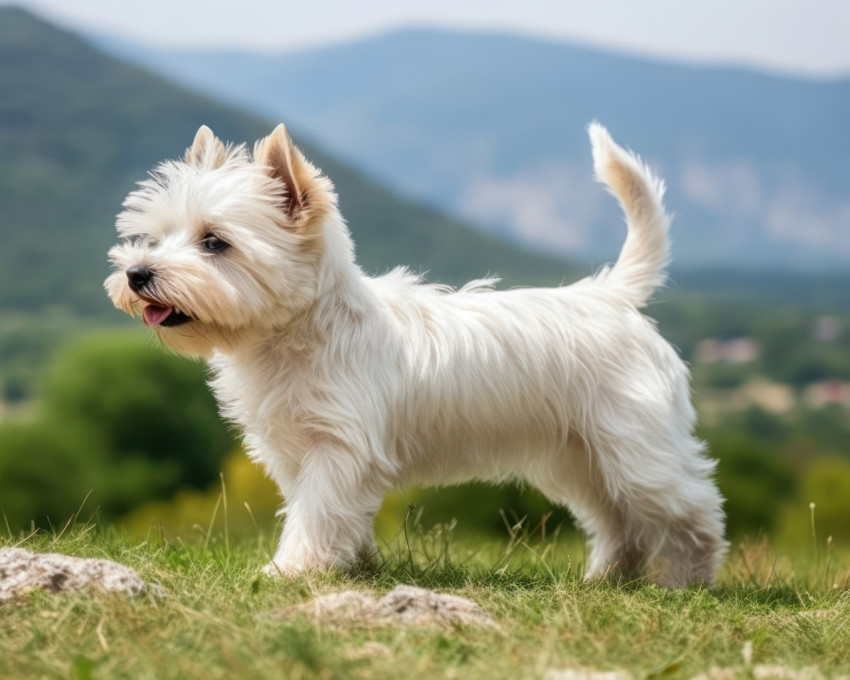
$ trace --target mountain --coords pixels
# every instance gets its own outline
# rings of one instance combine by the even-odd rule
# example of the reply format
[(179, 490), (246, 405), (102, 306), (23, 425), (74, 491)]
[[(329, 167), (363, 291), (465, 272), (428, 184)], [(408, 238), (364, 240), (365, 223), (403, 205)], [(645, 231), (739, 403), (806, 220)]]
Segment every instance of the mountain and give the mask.
[(669, 181), (669, 204), (676, 214), (674, 255), (679, 265), (845, 269), (850, 260), (850, 173), (847, 163), (850, 158), (850, 80), (812, 81), (735, 69), (666, 63), (576, 46), (512, 36), (426, 30), (408, 30), (340, 46), (276, 54), (204, 51), (171, 51), (101, 39), (106, 48), (192, 86), (273, 117), (285, 118), (326, 147), (406, 194), (485, 225), (493, 233), (561, 255), (611, 259), (623, 236), (615, 206), (592, 185), (589, 150), (583, 128), (594, 118), (606, 123), (616, 138), (641, 152)]
[[(113, 221), (124, 197), (157, 161), (181, 155), (202, 122), (227, 141), (251, 141), (270, 132), (274, 123), (189, 91), (143, 69), (107, 55), (75, 35), (58, 28), (19, 8), (1, 7), (0, 16), (0, 182), (0, 314), (34, 314), (46, 310), (64, 310), (75, 318), (113, 314), (101, 284), (107, 273), (106, 251), (115, 239)], [(358, 247), (359, 260), (368, 271), (382, 271), (398, 263), (428, 270), (432, 279), (455, 283), (497, 271), (510, 283), (553, 283), (561, 281), (570, 268), (558, 259), (522, 251), (419, 204), (404, 199), (303, 140), (295, 133), (305, 152), (335, 181)]]

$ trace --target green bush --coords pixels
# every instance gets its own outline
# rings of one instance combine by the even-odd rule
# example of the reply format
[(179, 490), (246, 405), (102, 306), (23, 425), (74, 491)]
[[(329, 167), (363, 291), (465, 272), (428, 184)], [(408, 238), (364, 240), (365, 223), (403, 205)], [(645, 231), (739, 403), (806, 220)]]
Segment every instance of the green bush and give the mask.
[(0, 509), (9, 525), (15, 528), (27, 526), (31, 521), (40, 526), (63, 524), (82, 503), (87, 493), (97, 486), (106, 458), (102, 443), (90, 432), (68, 422), (51, 422), (41, 419), (27, 422), (4, 422), (0, 428)]
[(98, 432), (114, 460), (138, 459), (152, 461), (173, 471), (173, 479), (164, 493), (182, 484), (202, 489), (217, 478), (223, 457), (234, 446), (226, 425), (219, 417), (214, 399), (205, 384), (205, 369), (200, 365), (152, 347), (140, 335), (124, 333), (105, 333), (78, 340), (62, 348), (55, 357), (47, 373), (41, 392), (45, 411), (85, 425)]
[[(815, 539), (818, 552), (822, 554), (826, 548), (828, 538), (832, 537), (833, 547), (844, 552), (850, 544), (850, 462), (837, 458), (825, 458), (813, 461), (808, 467), (802, 480), (799, 493), (785, 505), (781, 518), (780, 529), (777, 534), (779, 544), (797, 549), (813, 545)], [(814, 517), (815, 530), (813, 535), (812, 517)]]
[(203, 367), (149, 346), (142, 335), (112, 332), (88, 336), (62, 347), (46, 370), (40, 399), (27, 420), (8, 420), (0, 424), (0, 506), (12, 528), (63, 523), (89, 495), (84, 514), (99, 508), (106, 519), (116, 518), (150, 499), (170, 497), (179, 487), (205, 488), (218, 478), (224, 456), (235, 445), (204, 382)]
[(734, 537), (747, 533), (755, 534), (761, 531), (769, 533), (774, 529), (781, 505), (794, 490), (794, 477), (789, 465), (771, 446), (744, 433), (734, 431), (728, 434), (714, 436), (711, 440), (712, 453), (719, 459), (717, 477), (719, 488), (726, 500), (727, 534)]
[(838, 459), (823, 459), (815, 462), (809, 467), (803, 480), (800, 497), (804, 503), (815, 502), (815, 518), (817, 533), (824, 539), (831, 535), (845, 546), (850, 539), (850, 462)]

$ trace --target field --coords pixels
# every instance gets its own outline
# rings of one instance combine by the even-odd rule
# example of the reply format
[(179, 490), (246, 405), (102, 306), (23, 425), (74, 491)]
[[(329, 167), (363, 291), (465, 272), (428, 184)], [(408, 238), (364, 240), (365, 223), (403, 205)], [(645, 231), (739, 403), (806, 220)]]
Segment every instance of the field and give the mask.
[[(169, 594), (136, 597), (32, 594), (26, 599), (0, 606), (0, 678), (232, 678), (236, 677), (329, 678), (559, 678), (594, 677), (557, 673), (566, 669), (617, 672), (617, 677), (721, 678), (746, 677), (836, 677), (850, 673), (850, 592), (847, 560), (824, 550), (818, 555), (812, 550), (793, 559), (777, 555), (765, 541), (735, 546), (716, 586), (671, 592), (643, 582), (583, 582), (580, 576), (582, 553), (580, 537), (514, 535), (502, 542), (456, 539), (445, 526), (424, 533), (414, 530), (382, 548), (382, 560), (374, 569), (354, 574), (332, 573), (276, 582), (257, 575), (272, 546), (270, 534), (233, 544), (224, 533), (171, 541), (153, 532), (145, 541), (132, 540), (114, 530), (87, 525), (23, 538), (4, 534), (0, 543), (83, 556), (107, 557), (135, 567), (146, 581), (161, 584)], [(391, 627), (361, 623), (339, 626), (281, 614), (282, 609), (320, 594), (345, 589), (387, 591), (402, 582), (465, 596), (479, 603), (498, 621), (498, 629), (473, 627)]]

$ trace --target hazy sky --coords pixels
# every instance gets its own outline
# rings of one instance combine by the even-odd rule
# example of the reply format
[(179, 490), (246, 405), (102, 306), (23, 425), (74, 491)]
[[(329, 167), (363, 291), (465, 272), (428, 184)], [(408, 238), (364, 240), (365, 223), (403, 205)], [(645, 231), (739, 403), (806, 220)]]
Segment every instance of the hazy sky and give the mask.
[(126, 36), (136, 40), (174, 46), (236, 47), (262, 50), (289, 49), (353, 39), (404, 26), (427, 24), (481, 30), (497, 30), (580, 41), (628, 51), (700, 61), (740, 63), (787, 72), (822, 75), (850, 75), (850, 0), (360, 0), (254, 0), (220, 1), (147, 0), (130, 2), (116, 0), (17, 0), (14, 4), (26, 6), (69, 27)]

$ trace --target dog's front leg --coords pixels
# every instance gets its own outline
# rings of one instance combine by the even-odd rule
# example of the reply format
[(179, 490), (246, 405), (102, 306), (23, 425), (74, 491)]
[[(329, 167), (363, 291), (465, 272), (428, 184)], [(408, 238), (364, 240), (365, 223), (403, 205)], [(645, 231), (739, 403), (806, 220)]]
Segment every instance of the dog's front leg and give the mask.
[(294, 575), (304, 570), (350, 566), (373, 551), (373, 517), (380, 507), (387, 485), (385, 479), (370, 462), (359, 457), (341, 446), (320, 445), (307, 452), (302, 468), (286, 499), (285, 522), (279, 546), (272, 561), (263, 570), (269, 576)]

